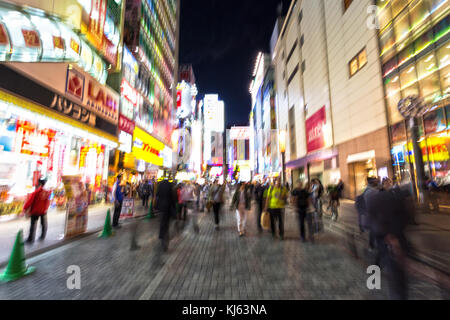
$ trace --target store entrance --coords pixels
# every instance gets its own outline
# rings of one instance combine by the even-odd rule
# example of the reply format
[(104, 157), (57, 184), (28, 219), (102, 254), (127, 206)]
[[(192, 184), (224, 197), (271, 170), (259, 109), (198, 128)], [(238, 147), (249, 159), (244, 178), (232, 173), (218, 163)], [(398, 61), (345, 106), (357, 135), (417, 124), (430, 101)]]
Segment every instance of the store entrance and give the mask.
[(363, 192), (367, 185), (367, 177), (371, 176), (375, 177), (377, 176), (377, 172), (374, 159), (370, 159), (366, 161), (357, 162), (348, 164), (349, 168), (350, 179), (349, 180), (351, 184), (350, 189), (351, 194), (354, 199)]

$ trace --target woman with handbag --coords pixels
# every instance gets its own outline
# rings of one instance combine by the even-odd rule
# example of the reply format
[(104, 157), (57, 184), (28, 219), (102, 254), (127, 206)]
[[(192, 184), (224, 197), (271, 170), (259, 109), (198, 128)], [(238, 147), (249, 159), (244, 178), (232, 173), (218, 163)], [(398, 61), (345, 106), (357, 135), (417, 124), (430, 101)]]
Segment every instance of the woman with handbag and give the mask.
[(240, 238), (245, 235), (246, 230), (247, 210), (251, 210), (251, 193), (245, 183), (240, 183), (234, 194), (231, 202), (231, 206), (230, 210), (236, 209), (237, 225)]
[(49, 199), (51, 192), (43, 188), (46, 183), (46, 179), (41, 179), (38, 181), (38, 185), (36, 189), (30, 196), (26, 202), (23, 208), (24, 212), (28, 212), (27, 216), (30, 215), (31, 219), (30, 229), (28, 238), (26, 241), (27, 245), (33, 243), (35, 238), (36, 224), (39, 219), (41, 220), (41, 227), (42, 227), (40, 240), (44, 240), (46, 236), (47, 228), (47, 211), (49, 207), (50, 203)]

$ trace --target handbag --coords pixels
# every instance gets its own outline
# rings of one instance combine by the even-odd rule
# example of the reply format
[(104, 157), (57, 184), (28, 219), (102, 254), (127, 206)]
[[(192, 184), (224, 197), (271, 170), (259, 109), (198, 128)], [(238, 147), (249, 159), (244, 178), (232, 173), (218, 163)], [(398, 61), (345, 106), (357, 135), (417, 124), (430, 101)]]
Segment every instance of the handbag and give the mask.
[(264, 230), (269, 230), (270, 228), (270, 216), (269, 212), (265, 211), (264, 211), (261, 216), (261, 225)]

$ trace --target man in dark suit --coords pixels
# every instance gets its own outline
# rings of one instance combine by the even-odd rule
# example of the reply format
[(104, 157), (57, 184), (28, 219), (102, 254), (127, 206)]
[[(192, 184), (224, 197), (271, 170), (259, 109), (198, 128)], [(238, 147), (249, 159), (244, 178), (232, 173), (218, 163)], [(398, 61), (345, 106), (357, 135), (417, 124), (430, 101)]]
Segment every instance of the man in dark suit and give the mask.
[(170, 219), (172, 215), (174, 215), (175, 211), (176, 197), (174, 193), (174, 187), (173, 183), (166, 179), (164, 179), (158, 183), (156, 192), (155, 205), (155, 209), (160, 212), (160, 228), (159, 239), (161, 240), (161, 244), (164, 251), (168, 251), (169, 239), (169, 233)]

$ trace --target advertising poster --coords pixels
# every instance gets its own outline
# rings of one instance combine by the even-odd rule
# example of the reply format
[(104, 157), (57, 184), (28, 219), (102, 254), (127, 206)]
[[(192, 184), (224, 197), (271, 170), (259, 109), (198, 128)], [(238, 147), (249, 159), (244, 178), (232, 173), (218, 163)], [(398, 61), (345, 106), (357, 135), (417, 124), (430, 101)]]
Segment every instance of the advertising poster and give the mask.
[(134, 215), (134, 199), (132, 198), (124, 198), (122, 205), (121, 213), (120, 214), (120, 218), (132, 218)]
[(307, 151), (310, 152), (323, 148), (325, 145), (325, 141), (324, 137), (323, 128), (326, 123), (326, 116), (325, 105), (317, 112), (308, 119), (306, 121), (307, 145)]
[(88, 196), (84, 185), (81, 180), (81, 176), (63, 176), (62, 179), (64, 184), (67, 200), (67, 206), (65, 226), (65, 230), (64, 235), (66, 238), (76, 236), (87, 231), (88, 211)]

